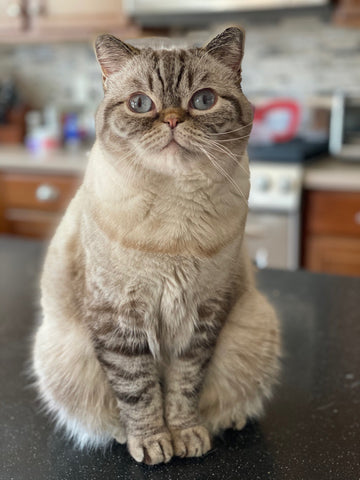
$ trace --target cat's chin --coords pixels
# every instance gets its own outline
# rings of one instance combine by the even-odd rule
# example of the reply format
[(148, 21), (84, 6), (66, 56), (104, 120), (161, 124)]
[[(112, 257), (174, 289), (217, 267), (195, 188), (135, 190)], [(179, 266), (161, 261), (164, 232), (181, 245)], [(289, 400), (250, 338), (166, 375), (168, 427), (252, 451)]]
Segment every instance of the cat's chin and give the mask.
[(170, 154), (176, 155), (182, 150), (183, 150), (179, 143), (174, 139), (173, 139), (163, 148), (162, 148), (161, 152), (166, 152), (167, 154), (171, 153)]
[(163, 174), (172, 175), (176, 176), (194, 171), (194, 162), (192, 162), (188, 151), (176, 142), (177, 141), (172, 140), (164, 147), (156, 153), (148, 154), (144, 155), (143, 162), (146, 163), (146, 167)]

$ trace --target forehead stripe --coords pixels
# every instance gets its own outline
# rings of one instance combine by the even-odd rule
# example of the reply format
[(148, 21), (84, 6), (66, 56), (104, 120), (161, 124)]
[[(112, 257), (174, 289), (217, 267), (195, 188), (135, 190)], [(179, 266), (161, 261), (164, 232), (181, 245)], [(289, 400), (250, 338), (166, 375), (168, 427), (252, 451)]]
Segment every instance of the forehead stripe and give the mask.
[(156, 71), (158, 78), (162, 85), (163, 92), (165, 92), (165, 84), (163, 79), (161, 75), (159, 65), (156, 69)]
[(242, 117), (242, 110), (241, 105), (239, 101), (236, 97), (229, 95), (221, 95), (222, 98), (230, 102), (234, 107), (237, 113), (239, 121)]
[(183, 64), (180, 69), (180, 71), (178, 75), (178, 78), (177, 79), (175, 88), (178, 88), (180, 84), (185, 68), (185, 67)]

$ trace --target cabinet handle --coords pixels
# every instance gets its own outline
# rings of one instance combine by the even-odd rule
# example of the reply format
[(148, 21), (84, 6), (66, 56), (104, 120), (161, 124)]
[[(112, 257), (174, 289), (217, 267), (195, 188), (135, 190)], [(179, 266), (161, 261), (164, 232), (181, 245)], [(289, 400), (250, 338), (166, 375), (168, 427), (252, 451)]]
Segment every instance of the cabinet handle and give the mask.
[(359, 225), (360, 225), (360, 211), (359, 211), (355, 213), (354, 218), (356, 224)]
[(59, 191), (56, 187), (46, 184), (41, 184), (36, 190), (36, 194), (35, 194), (38, 201), (43, 202), (48, 202), (55, 201), (59, 196)]

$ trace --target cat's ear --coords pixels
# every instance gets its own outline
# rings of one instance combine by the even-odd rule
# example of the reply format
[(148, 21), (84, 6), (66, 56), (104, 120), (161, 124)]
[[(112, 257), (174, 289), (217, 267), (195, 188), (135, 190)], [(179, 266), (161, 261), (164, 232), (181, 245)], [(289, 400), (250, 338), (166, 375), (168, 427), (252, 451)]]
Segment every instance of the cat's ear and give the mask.
[(229, 67), (241, 77), (241, 64), (244, 52), (245, 32), (239, 28), (235, 27), (228, 28), (218, 35), (206, 45), (205, 50), (211, 55), (217, 58), (221, 62)]
[(102, 71), (104, 87), (106, 90), (106, 79), (111, 75), (121, 70), (124, 63), (133, 56), (138, 54), (139, 50), (134, 47), (123, 42), (114, 36), (109, 34), (104, 34), (99, 36), (98, 36), (95, 42), (95, 51), (97, 59)]

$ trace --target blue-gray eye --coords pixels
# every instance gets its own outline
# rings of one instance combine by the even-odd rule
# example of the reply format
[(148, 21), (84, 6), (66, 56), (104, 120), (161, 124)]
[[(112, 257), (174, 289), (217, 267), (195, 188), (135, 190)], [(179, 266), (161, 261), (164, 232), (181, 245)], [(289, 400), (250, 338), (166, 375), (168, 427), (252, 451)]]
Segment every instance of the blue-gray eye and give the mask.
[(193, 95), (190, 103), (192, 107), (193, 108), (199, 110), (207, 110), (209, 109), (215, 104), (216, 100), (216, 96), (214, 92), (210, 89), (202, 89), (197, 92)]
[(140, 93), (131, 96), (129, 100), (129, 106), (132, 111), (136, 113), (146, 113), (152, 110), (153, 104), (151, 98), (144, 94)]

